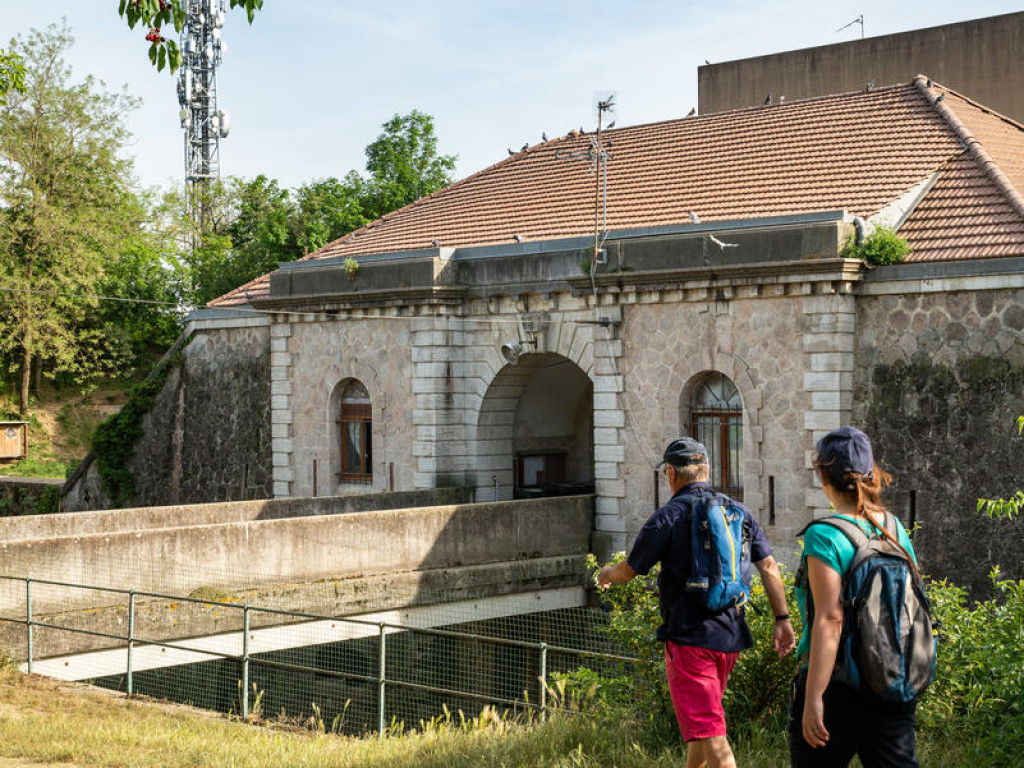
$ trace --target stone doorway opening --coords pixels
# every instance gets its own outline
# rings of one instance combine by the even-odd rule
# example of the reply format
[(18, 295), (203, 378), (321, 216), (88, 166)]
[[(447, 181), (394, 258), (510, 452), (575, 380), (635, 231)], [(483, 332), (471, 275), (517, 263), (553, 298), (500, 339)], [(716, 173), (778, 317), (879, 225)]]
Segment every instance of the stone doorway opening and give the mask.
[[(484, 396), (477, 429), (477, 489), (493, 487), (496, 499), (525, 498), (592, 493), (594, 489), (593, 384), (587, 374), (572, 360), (554, 353), (522, 354), (517, 363), (508, 365), (498, 372)], [(489, 495), (478, 493), (478, 500), (487, 500)]]

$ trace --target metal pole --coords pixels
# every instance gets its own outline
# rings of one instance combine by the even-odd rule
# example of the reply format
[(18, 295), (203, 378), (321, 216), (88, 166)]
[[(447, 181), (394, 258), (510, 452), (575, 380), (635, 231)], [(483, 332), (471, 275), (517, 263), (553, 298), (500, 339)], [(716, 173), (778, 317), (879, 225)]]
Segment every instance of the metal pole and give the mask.
[(315, 458), (312, 465), (313, 479), (313, 496), (315, 499), (318, 495), (317, 482), (317, 475), (318, 463)]
[(541, 721), (546, 720), (547, 687), (546, 683), (547, 673), (547, 653), (548, 647), (546, 643), (540, 643), (540, 669), (539, 673), (540, 691), (539, 701), (540, 705)]
[(133, 675), (133, 652), (134, 644), (135, 622), (136, 596), (134, 590), (130, 590), (129, 593), (127, 659), (126, 680), (126, 689), (127, 695), (131, 696), (134, 692)]
[(242, 715), (243, 719), (247, 719), (249, 712), (249, 652), (250, 618), (249, 607), (247, 603), (243, 607), (243, 628), (242, 651), (242, 693), (241, 697)]
[(32, 609), (31, 578), (26, 578), (26, 604), (27, 626), (27, 662), (26, 666), (28, 674), (32, 674), (33, 650), (33, 622)]
[(499, 478), (495, 473), (492, 477), (492, 481), (494, 486), (494, 501), (497, 502), (499, 501)]
[(385, 700), (386, 674), (386, 631), (385, 622), (379, 623), (379, 661), (378, 684), (379, 689), (378, 704), (378, 735), (379, 739), (383, 739), (385, 734)]

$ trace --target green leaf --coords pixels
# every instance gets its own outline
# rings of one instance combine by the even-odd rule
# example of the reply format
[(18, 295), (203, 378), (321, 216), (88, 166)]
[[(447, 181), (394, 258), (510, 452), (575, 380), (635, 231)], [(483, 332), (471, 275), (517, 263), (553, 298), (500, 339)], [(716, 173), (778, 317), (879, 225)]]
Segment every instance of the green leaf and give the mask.
[(182, 56), (180, 49), (173, 41), (168, 41), (167, 44), (169, 66), (170, 66), (172, 72), (177, 70), (181, 66)]
[(158, 71), (162, 71), (165, 67), (167, 63), (167, 52), (164, 47), (160, 47), (158, 54), (158, 61), (157, 65)]

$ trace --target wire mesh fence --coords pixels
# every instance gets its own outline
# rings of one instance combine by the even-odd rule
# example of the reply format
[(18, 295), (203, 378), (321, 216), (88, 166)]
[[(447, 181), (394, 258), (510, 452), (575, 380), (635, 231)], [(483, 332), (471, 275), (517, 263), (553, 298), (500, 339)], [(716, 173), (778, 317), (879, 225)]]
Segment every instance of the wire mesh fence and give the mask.
[(584, 606), (465, 620), (458, 610), (448, 613), (439, 605), (427, 627), (394, 621), (394, 611), (357, 618), (287, 610), (245, 603), (216, 593), (176, 595), (0, 575), (0, 646), (24, 663), (26, 671), (92, 683), (131, 694), (143, 694), (246, 717), (278, 719), (315, 728), (350, 733), (387, 732), (398, 725), (412, 727), (447, 712), (461, 712), (472, 718), (486, 706), (510, 715), (546, 712), (552, 676), (587, 666), (600, 672), (643, 662), (616, 654), (606, 634), (604, 613)]

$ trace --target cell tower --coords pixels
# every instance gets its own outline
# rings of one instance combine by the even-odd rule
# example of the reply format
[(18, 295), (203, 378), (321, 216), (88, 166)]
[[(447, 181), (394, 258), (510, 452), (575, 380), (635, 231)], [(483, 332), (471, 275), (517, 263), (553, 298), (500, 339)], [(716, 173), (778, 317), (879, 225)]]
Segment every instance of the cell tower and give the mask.
[(226, 15), (225, 0), (189, 0), (185, 3), (186, 17), (181, 38), (182, 61), (177, 88), (181, 109), (179, 113), (184, 134), (186, 190), (195, 209), (196, 221), (206, 222), (201, 187), (210, 180), (219, 178), (219, 141), (228, 135), (230, 124), (228, 113), (218, 108), (216, 88), (216, 70), (227, 47), (221, 39), (221, 32)]

